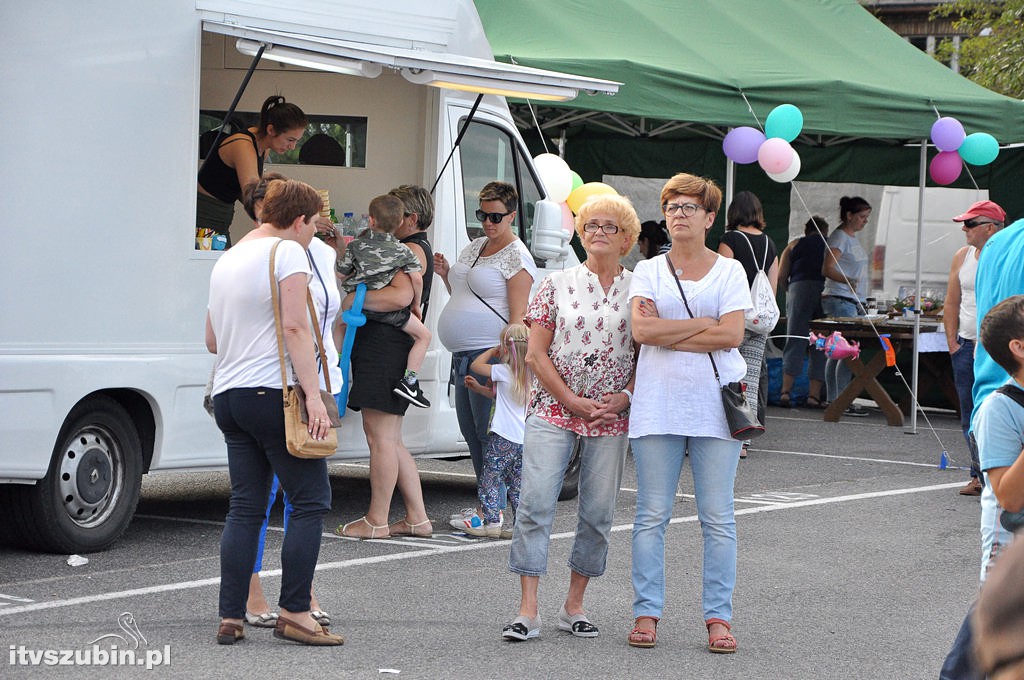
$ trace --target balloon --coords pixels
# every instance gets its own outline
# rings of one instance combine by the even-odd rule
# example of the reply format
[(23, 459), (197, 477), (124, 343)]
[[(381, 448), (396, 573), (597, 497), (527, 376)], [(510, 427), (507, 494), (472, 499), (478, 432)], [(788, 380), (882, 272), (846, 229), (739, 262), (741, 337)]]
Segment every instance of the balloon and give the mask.
[(964, 161), (972, 165), (986, 165), (994, 161), (999, 152), (999, 146), (997, 141), (991, 134), (979, 132), (967, 135), (957, 152)]
[(556, 203), (562, 203), (572, 190), (572, 172), (564, 160), (555, 154), (544, 153), (534, 157), (534, 165), (548, 193), (546, 197)]
[(769, 114), (765, 123), (765, 134), (768, 138), (779, 137), (790, 143), (800, 134), (804, 122), (802, 113), (799, 108), (791, 104), (784, 104), (774, 108)]
[(574, 171), (571, 171), (572, 181), (572, 191), (583, 185), (583, 181), (579, 174)]
[(793, 161), (795, 152), (791, 146), (786, 140), (779, 138), (768, 138), (760, 147), (757, 154), (758, 164), (769, 174), (779, 174), (788, 169)]
[(934, 182), (941, 185), (948, 185), (955, 181), (959, 176), (962, 170), (963, 161), (958, 153), (954, 151), (944, 151), (937, 154), (930, 163), (929, 168), (929, 173)]
[(793, 149), (793, 157), (789, 167), (781, 173), (767, 173), (769, 178), (777, 182), (782, 183), (790, 182), (799, 174), (801, 167), (801, 160), (799, 154)]
[(575, 229), (575, 221), (573, 213), (566, 202), (562, 202), (560, 205), (562, 216), (562, 227), (571, 235)]
[(616, 190), (608, 185), (600, 182), (588, 182), (573, 190), (566, 199), (566, 202), (574, 214), (578, 213), (580, 208), (587, 200), (593, 196), (605, 194), (618, 194)]
[(950, 117), (941, 117), (931, 127), (930, 137), (935, 145), (940, 151), (947, 152), (956, 151), (961, 145), (965, 139), (965, 132), (963, 126), (957, 119)]
[(766, 139), (765, 135), (755, 128), (743, 126), (732, 129), (728, 132), (723, 141), (723, 151), (730, 160), (740, 164), (748, 164), (756, 161), (759, 147), (763, 144)]

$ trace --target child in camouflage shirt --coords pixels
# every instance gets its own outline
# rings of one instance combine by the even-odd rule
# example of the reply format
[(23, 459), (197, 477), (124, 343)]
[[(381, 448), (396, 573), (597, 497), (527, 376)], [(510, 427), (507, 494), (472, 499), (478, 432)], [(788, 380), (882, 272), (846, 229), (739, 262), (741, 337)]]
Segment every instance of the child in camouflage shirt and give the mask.
[(373, 199), (369, 206), (370, 228), (350, 242), (343, 257), (337, 264), (337, 273), (345, 293), (353, 293), (360, 282), (366, 284), (368, 290), (377, 290), (388, 286), (399, 271), (407, 272), (413, 282), (414, 298), (410, 307), (392, 312), (363, 311), (367, 319), (398, 327), (415, 341), (409, 352), (404, 378), (397, 381), (393, 391), (416, 406), (426, 409), (430, 405), (418, 383), (417, 376), (432, 336), (421, 320), (421, 298), (423, 286), (422, 267), (416, 255), (392, 235), (403, 219), (405, 207), (401, 200), (391, 195), (382, 195)]

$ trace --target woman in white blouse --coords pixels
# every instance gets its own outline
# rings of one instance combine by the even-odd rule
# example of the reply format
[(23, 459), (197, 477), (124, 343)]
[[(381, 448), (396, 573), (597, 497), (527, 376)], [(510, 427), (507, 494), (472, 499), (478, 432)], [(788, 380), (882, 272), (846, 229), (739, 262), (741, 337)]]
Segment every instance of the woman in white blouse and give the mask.
[[(441, 252), (434, 255), (434, 270), (442, 279), (451, 296), (438, 320), (438, 336), (443, 345), (453, 353), (453, 368), (457, 417), (460, 429), (469, 447), (475, 473), (479, 481), (488, 436), (487, 432), (492, 400), (467, 388), (465, 382), (471, 362), (481, 353), (497, 345), (500, 333), (508, 323), (522, 323), (537, 269), (529, 250), (518, 237), (515, 222), (519, 200), (516, 190), (511, 184), (496, 181), (486, 184), (479, 194), (479, 208), (476, 213), (485, 235), (474, 240), (463, 249), (455, 263), (450, 263)], [(481, 384), (486, 382), (485, 376), (474, 376)]]
[[(692, 468), (697, 512), (703, 536), (703, 608), (708, 637), (708, 650), (715, 653), (734, 653), (737, 640), (731, 635), (732, 599), (736, 570), (736, 537), (732, 490), (742, 442), (730, 437), (720, 393), (720, 384), (742, 380), (748, 369), (737, 349), (744, 337), (744, 311), (752, 306), (746, 275), (740, 262), (719, 255), (704, 244), (721, 204), (722, 192), (711, 180), (681, 173), (668, 180), (660, 198), (672, 241), (670, 252), (639, 263), (634, 271), (630, 292), (633, 336), (641, 345), (636, 374), (636, 391), (629, 422), (629, 437), (637, 472), (637, 504), (632, 536), (633, 615), (636, 621), (627, 641), (634, 647), (653, 647), (665, 597), (665, 532), (673, 511), (683, 461), (688, 452)], [(713, 357), (719, 376), (717, 381), (709, 352)]]

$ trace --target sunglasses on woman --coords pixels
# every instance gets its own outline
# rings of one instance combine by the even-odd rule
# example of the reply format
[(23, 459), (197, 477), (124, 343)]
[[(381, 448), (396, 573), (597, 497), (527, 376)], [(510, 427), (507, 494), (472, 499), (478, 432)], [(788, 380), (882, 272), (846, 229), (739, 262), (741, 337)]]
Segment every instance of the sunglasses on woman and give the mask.
[(503, 213), (493, 212), (486, 212), (481, 209), (476, 209), (475, 216), (478, 221), (482, 223), (488, 221), (493, 224), (498, 224), (506, 217), (516, 211), (511, 211)]

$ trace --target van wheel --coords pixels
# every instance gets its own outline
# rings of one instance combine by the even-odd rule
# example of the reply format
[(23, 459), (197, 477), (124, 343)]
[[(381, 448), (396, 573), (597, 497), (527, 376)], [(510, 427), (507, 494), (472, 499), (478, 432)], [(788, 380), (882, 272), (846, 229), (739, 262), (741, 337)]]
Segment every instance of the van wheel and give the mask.
[(15, 542), (32, 549), (62, 553), (96, 552), (105, 549), (117, 540), (129, 525), (139, 498), (142, 474), (142, 448), (138, 433), (127, 411), (117, 401), (105, 396), (93, 396), (76, 405), (67, 418), (57, 438), (47, 475), (34, 486), (14, 486), (9, 489), (12, 531)]
[(579, 492), (580, 461), (581, 447), (581, 439), (577, 436), (573, 449), (572, 454), (565, 473), (558, 501), (570, 500), (577, 497)]

